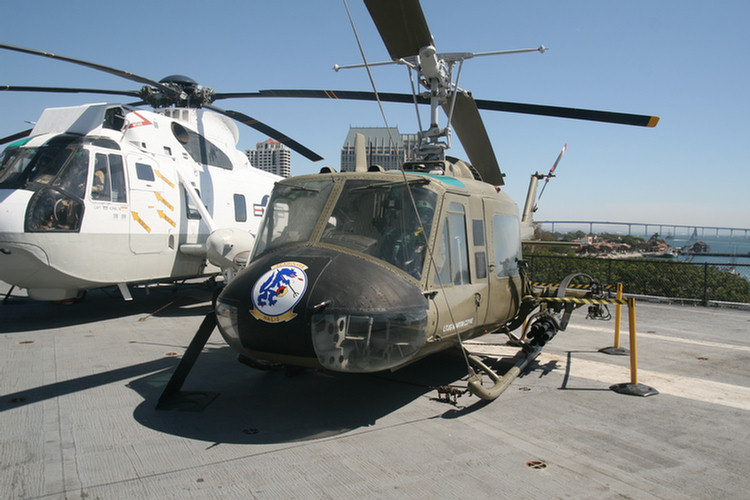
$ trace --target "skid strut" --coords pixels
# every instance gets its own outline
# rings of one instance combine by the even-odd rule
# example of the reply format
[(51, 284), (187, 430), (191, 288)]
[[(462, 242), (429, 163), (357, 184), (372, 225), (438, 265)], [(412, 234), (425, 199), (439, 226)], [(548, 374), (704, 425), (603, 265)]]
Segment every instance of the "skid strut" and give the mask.
[(156, 410), (168, 410), (201, 411), (217, 397), (218, 393), (206, 392), (183, 392), (181, 389), (189, 373), (216, 326), (216, 315), (211, 310), (205, 317), (203, 321), (162, 393), (156, 406)]

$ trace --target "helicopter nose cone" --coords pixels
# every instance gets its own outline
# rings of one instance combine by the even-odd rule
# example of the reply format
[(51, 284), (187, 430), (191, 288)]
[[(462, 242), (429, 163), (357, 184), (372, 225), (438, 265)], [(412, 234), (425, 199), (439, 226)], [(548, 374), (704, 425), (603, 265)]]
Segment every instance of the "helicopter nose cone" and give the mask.
[(217, 300), (217, 314), (221, 332), (227, 342), (242, 353), (253, 357), (290, 364), (323, 367), (334, 371), (369, 372), (385, 370), (407, 363), (422, 347), (426, 333), (428, 301), (417, 286), (406, 278), (374, 262), (329, 249), (305, 247), (278, 251), (254, 261), (227, 286)]

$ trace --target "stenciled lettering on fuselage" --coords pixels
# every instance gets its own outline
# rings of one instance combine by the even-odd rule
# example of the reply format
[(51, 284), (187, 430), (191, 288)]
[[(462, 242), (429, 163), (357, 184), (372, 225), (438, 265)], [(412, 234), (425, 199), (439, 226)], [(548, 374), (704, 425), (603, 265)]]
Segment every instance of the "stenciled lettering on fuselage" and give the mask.
[(474, 323), (474, 318), (469, 318), (464, 320), (454, 323), (444, 325), (443, 329), (443, 333), (454, 332), (460, 330), (465, 327), (470, 326)]
[(252, 316), (261, 321), (272, 323), (284, 322), (292, 320), (296, 315), (292, 310), (302, 298), (307, 286), (307, 276), (305, 272), (307, 266), (298, 262), (284, 262), (275, 265), (258, 279), (253, 287), (251, 298), (254, 306), (250, 312)]

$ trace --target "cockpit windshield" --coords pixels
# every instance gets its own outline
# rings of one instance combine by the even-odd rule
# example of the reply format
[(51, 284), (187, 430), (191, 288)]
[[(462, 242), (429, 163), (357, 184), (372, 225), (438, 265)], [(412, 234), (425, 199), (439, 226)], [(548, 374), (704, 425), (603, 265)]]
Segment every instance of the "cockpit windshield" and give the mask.
[(52, 185), (65, 189), (71, 194), (78, 197), (83, 197), (88, 167), (88, 151), (82, 148), (80, 136), (61, 135), (52, 139), (46, 144), (38, 148), (25, 148), (9, 147), (3, 154), (0, 166), (0, 188), (16, 189), (21, 188), (28, 188), (30, 184), (41, 185)]
[(74, 232), (80, 230), (84, 209), (84, 200), (89, 170), (90, 150), (84, 146), (82, 137), (68, 134), (62, 134), (51, 139), (41, 147), (33, 148), (10, 146), (4, 151), (0, 160), (0, 188), (32, 190), (34, 194), (28, 202), (24, 227), (26, 232)]
[(308, 241), (323, 210), (334, 183), (327, 179), (294, 184), (281, 181), (276, 184), (264, 218), (258, 234), (254, 255), (258, 255), (266, 251), (283, 245)]
[(352, 180), (347, 182), (331, 214), (320, 241), (371, 255), (399, 267), (417, 279), (421, 278), (422, 269), (427, 242), (432, 228), (437, 198), (437, 194), (423, 186), (426, 182), (406, 184), (402, 182), (392, 183), (374, 182), (370, 180)]
[(0, 157), (0, 188), (16, 189), (23, 186), (24, 182), (24, 174), (27, 168), (37, 151), (35, 148), (27, 148), (9, 147), (5, 149)]
[(430, 180), (408, 183), (366, 179), (352, 179), (345, 182), (333, 206), (329, 201), (334, 183), (327, 179), (294, 184), (281, 182), (277, 183), (260, 230), (254, 254), (256, 256), (271, 249), (288, 244), (308, 242), (313, 235), (316, 225), (325, 223), (319, 243), (336, 246), (376, 257), (400, 268), (417, 279), (421, 278), (425, 251), (434, 220), (434, 214), (437, 202), (437, 194), (426, 187)]

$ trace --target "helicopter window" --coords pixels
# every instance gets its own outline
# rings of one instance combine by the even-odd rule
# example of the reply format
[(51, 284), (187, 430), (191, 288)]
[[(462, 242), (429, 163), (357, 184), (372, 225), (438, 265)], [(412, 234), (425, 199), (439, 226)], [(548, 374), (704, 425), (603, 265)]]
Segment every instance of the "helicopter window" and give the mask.
[(80, 228), (84, 210), (84, 206), (82, 201), (69, 195), (58, 189), (50, 187), (42, 187), (30, 199), (26, 212), (24, 230), (28, 232), (78, 232)]
[(484, 246), (484, 221), (481, 219), (472, 220), (472, 228), (473, 242), (474, 246)]
[(89, 152), (81, 146), (81, 136), (66, 134), (62, 134), (52, 138), (43, 146), (37, 149), (9, 149), (4, 152), (0, 166), (0, 186), (20, 188), (28, 184), (36, 184), (32, 189), (37, 189), (42, 185), (53, 185), (65, 190), (71, 195), (82, 198), (85, 190), (85, 182), (84, 178), (87, 174)]
[(0, 187), (7, 188), (17, 188), (23, 186), (23, 179), (25, 171), (37, 152), (37, 149), (27, 148), (21, 149), (14, 147), (7, 147), (0, 158)]
[(110, 188), (110, 178), (108, 164), (106, 155), (100, 153), (96, 153), (95, 158), (94, 173), (92, 183), (91, 198), (95, 200), (107, 201), (111, 201)]
[(126, 203), (127, 199), (123, 159), (121, 155), (113, 154), (108, 155), (111, 178), (112, 198), (112, 202)]
[(35, 158), (33, 163), (30, 168), (28, 181), (32, 183), (47, 184), (51, 183), (73, 152), (75, 148), (68, 145), (63, 146), (59, 145), (49, 145), (41, 148)]
[(259, 255), (263, 252), (285, 244), (308, 241), (315, 227), (316, 223), (326, 204), (333, 185), (330, 180), (316, 180), (303, 183), (278, 182), (275, 186), (259, 230), (254, 255)]
[(520, 229), (519, 222), (516, 217), (496, 215), (493, 218), (493, 234), (495, 266), (497, 277), (518, 276), (518, 262), (521, 258)]
[(93, 200), (104, 201), (111, 201), (121, 203), (125, 203), (127, 200), (122, 156), (115, 154), (106, 155), (98, 152), (95, 156), (94, 169), (94, 173), (92, 178), (91, 197)]
[(487, 266), (486, 253), (483, 251), (475, 252), (475, 259), (476, 279), (485, 279), (487, 276)]
[(88, 150), (80, 149), (75, 152), (57, 177), (51, 184), (72, 195), (79, 198), (84, 198), (86, 179), (88, 175), (89, 155)]
[(151, 182), (155, 181), (155, 176), (152, 168), (150, 165), (141, 163), (135, 163), (136, 173), (138, 179), (144, 181)]
[(234, 202), (235, 220), (238, 222), (247, 222), (247, 217), (246, 200), (244, 195), (240, 194), (233, 194)]
[(487, 263), (485, 251), (478, 247), (483, 247), (485, 244), (484, 229), (484, 221), (481, 219), (474, 219), (472, 222), (472, 229), (473, 243), (475, 250), (474, 257), (475, 255), (475, 271), (477, 279), (485, 279), (487, 276)]
[(464, 205), (452, 201), (444, 225), (437, 257), (437, 270), (439, 282), (443, 284), (451, 283), (458, 285), (469, 283), (469, 275), (467, 237)]
[(400, 268), (417, 279), (421, 278), (425, 250), (433, 222), (437, 194), (419, 185), (409, 185), (419, 216), (415, 212), (406, 186), (403, 182), (391, 183), (364, 181), (348, 181), (344, 187), (321, 239), (322, 242), (340, 246), (375, 256)]

